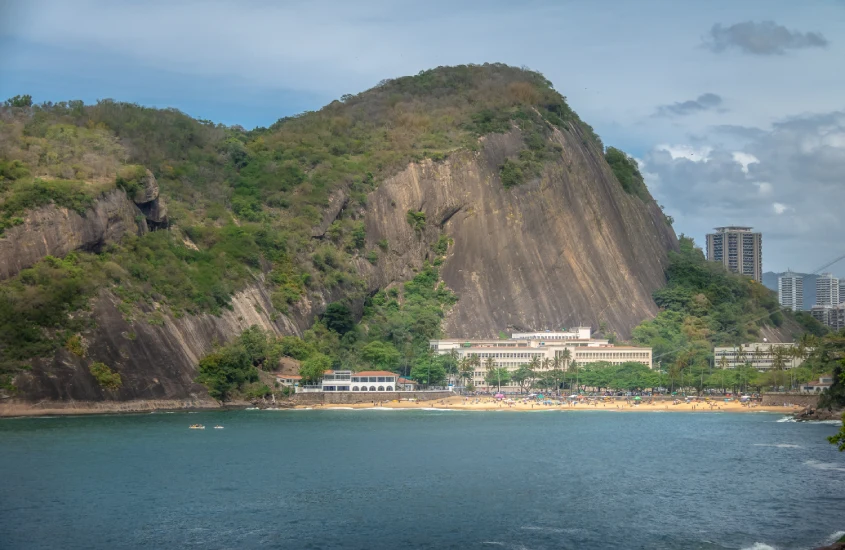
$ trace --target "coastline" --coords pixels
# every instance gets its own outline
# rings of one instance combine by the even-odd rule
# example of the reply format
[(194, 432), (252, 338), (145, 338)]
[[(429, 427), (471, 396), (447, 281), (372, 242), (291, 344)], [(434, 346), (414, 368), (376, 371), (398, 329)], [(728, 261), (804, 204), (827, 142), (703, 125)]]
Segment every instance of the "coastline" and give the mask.
[(544, 405), (532, 400), (518, 400), (512, 403), (496, 400), (490, 397), (472, 398), (454, 396), (448, 398), (429, 401), (377, 401), (364, 403), (342, 404), (298, 405), (294, 409), (306, 410), (353, 409), (439, 409), (461, 411), (506, 411), (523, 412), (556, 410), (571, 411), (643, 412), (716, 412), (749, 413), (765, 412), (769, 413), (792, 414), (802, 411), (804, 407), (798, 405), (788, 406), (763, 406), (759, 405), (747, 406), (735, 401), (709, 404), (704, 402), (674, 404), (666, 399), (650, 403), (635, 404), (621, 399), (607, 403), (581, 404), (576, 405), (564, 404)]
[[(427, 401), (402, 400), (372, 401), (363, 403), (311, 404), (298, 404), (282, 401), (271, 407), (259, 405), (262, 409), (326, 410), (377, 409), (444, 410), (486, 412), (507, 411), (511, 412), (568, 411), (645, 412), (776, 413), (786, 415), (795, 415), (807, 409), (799, 405), (785, 406), (744, 405), (738, 402), (684, 403), (673, 404), (668, 400), (637, 404), (620, 399), (608, 402), (545, 405), (532, 400), (520, 400), (510, 403), (487, 397), (466, 398), (457, 395), (451, 397)], [(100, 414), (138, 414), (150, 412), (236, 410), (257, 406), (247, 401), (228, 402), (223, 404), (211, 399), (159, 400), (147, 400), (58, 403), (54, 402), (28, 403), (19, 401), (0, 403), (0, 418), (95, 415)]]
[(161, 400), (104, 401), (98, 402), (52, 402), (30, 403), (17, 401), (13, 402), (0, 403), (0, 418), (56, 416), (91, 415), (102, 414), (133, 414), (160, 411), (179, 411), (223, 409), (248, 407), (250, 403), (240, 402), (223, 405), (212, 399), (163, 399)]

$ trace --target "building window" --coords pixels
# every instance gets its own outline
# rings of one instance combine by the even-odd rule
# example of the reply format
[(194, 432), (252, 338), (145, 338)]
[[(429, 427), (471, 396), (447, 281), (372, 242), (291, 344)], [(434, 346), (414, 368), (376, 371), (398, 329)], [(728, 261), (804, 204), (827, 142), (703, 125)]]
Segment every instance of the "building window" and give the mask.
[(379, 386), (377, 391), (385, 391), (384, 386)]
[(391, 386), (387, 386), (386, 389), (386, 391), (393, 391), (393, 387)]
[(369, 391), (377, 391), (375, 386), (370, 386)]

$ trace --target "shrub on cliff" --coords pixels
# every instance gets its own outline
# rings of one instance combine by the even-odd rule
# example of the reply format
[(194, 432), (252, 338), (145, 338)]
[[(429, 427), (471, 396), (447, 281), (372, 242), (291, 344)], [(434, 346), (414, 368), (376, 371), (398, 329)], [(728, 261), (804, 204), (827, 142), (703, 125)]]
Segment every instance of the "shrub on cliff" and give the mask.
[(113, 371), (106, 365), (100, 362), (94, 362), (89, 366), (89, 370), (100, 386), (106, 389), (113, 390), (119, 389), (122, 385), (122, 380), (120, 374)]

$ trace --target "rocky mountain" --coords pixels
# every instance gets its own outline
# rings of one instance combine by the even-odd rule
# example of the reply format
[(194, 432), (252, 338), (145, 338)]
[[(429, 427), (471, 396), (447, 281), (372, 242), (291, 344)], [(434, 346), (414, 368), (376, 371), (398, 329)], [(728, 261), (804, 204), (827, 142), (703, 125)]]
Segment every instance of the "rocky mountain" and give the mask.
[[(651, 294), (664, 284), (668, 252), (679, 247), (670, 224), (646, 189), (633, 160), (602, 143), (540, 74), (500, 65), (441, 68), (388, 82), (325, 107), (251, 132), (194, 120), (176, 111), (151, 109), (109, 101), (87, 106), (78, 102), (0, 108), (0, 376), (6, 401), (134, 400), (206, 398), (206, 389), (194, 382), (199, 359), (254, 324), (274, 334), (299, 336), (342, 364), (369, 352), (368, 343), (383, 340), (406, 366), (425, 351), (428, 336), (490, 336), (513, 329), (539, 329), (588, 324), (628, 338), (634, 325), (658, 312)], [(322, 316), (330, 304), (350, 313), (355, 326), (339, 329)], [(103, 372), (120, 375), (114, 385)]]

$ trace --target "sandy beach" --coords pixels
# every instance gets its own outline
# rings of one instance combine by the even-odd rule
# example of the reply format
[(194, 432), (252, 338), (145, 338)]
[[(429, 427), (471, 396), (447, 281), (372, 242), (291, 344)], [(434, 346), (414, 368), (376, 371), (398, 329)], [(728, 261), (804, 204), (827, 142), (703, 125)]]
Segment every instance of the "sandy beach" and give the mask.
[(756, 404), (748, 405), (735, 400), (727, 402), (722, 399), (701, 400), (689, 403), (682, 400), (674, 405), (672, 400), (655, 400), (651, 402), (645, 399), (638, 404), (634, 401), (621, 398), (608, 402), (598, 400), (583, 400), (577, 404), (543, 404), (534, 399), (497, 400), (491, 397), (469, 397), (455, 396), (444, 399), (425, 401), (379, 401), (351, 404), (299, 405), (298, 409), (363, 409), (376, 407), (396, 409), (429, 409), (434, 408), (473, 411), (515, 411), (576, 410), (631, 412), (652, 412), (656, 411), (677, 412), (771, 412), (788, 414), (800, 411), (804, 408), (797, 405), (789, 406), (761, 406)]

